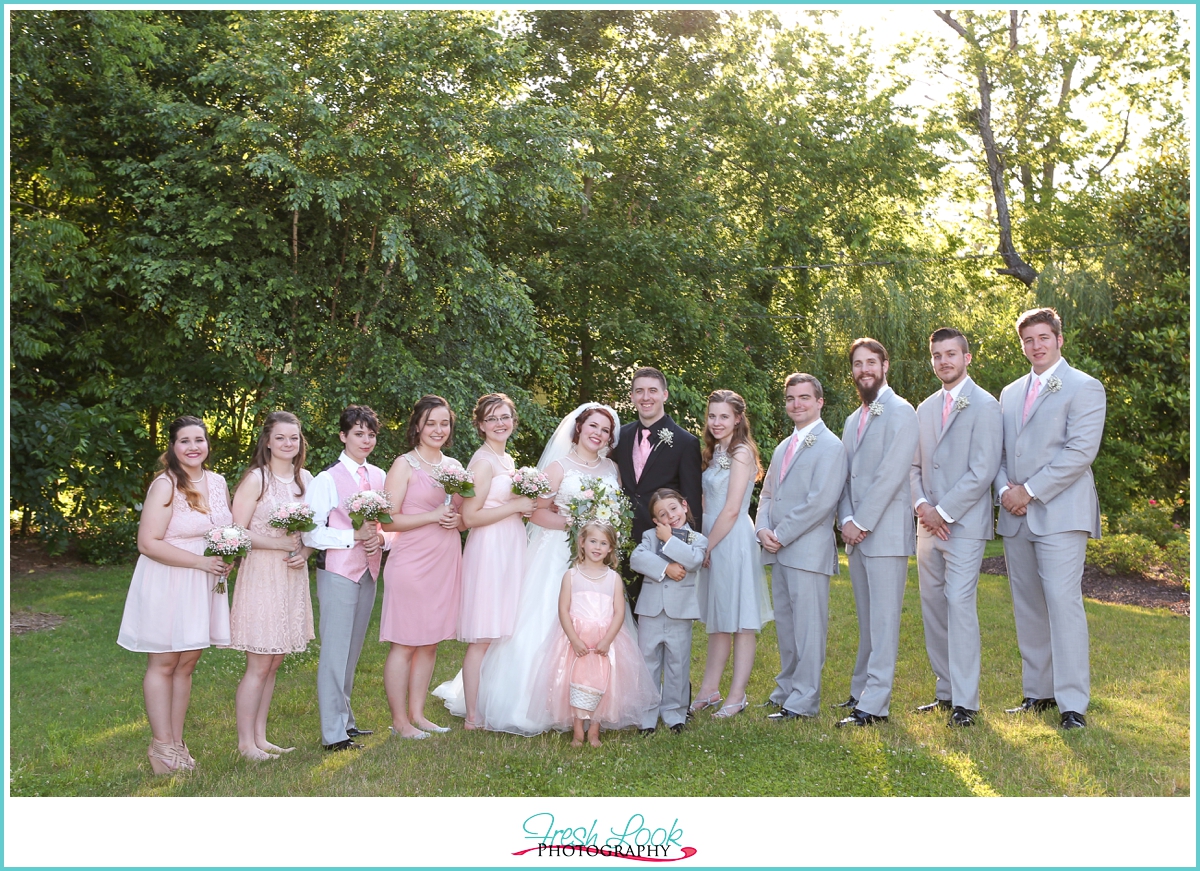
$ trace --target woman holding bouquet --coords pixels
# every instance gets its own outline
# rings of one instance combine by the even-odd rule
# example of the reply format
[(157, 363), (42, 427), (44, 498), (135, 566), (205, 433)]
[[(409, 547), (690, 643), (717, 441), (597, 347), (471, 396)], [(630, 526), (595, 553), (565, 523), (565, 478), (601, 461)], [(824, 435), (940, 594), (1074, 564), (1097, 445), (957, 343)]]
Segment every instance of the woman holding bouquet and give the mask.
[[(278, 758), (278, 754), (293, 750), (274, 745), (266, 738), (266, 723), (278, 669), (286, 653), (303, 652), (314, 635), (307, 560), (312, 551), (301, 540), (301, 528), (311, 526), (312, 509), (297, 510), (313, 477), (304, 467), (307, 446), (301, 431), (300, 421), (288, 411), (271, 412), (262, 427), (251, 463), (234, 492), (233, 521), (249, 530), (252, 548), (243, 561), (232, 592), (231, 647), (246, 652), (246, 670), (236, 692), (235, 703), (239, 751), (245, 758), (257, 761)], [(286, 531), (289, 524), (297, 531)]]
[[(585, 403), (563, 418), (537, 464), (549, 480), (550, 496), (539, 500), (530, 525), (525, 577), (520, 588), (516, 620), (511, 637), (491, 644), (481, 664), (476, 713), (485, 729), (532, 736), (553, 728), (555, 722), (548, 706), (529, 705), (536, 688), (535, 677), (545, 643), (562, 632), (557, 608), (563, 579), (571, 557), (566, 517), (554, 507), (566, 505), (569, 499), (588, 493), (593, 480), (601, 487), (619, 491), (619, 474), (615, 464), (605, 456), (615, 447), (619, 425), (615, 411), (599, 403)], [(461, 717), (465, 711), (464, 699), (446, 684), (438, 690), (451, 712)]]
[(227, 486), (222, 476), (204, 469), (209, 449), (204, 421), (192, 416), (182, 416), (170, 424), (168, 449), (160, 458), (161, 471), (151, 484), (145, 500), (138, 532), (139, 558), (131, 581), (117, 642), (126, 649), (149, 654), (143, 689), (152, 738), (147, 757), (155, 774), (194, 769), (195, 763), (182, 738), (190, 696), (193, 672), (205, 647), (230, 644), (228, 599), (223, 589), (218, 593), (216, 588), (232, 568), (219, 556), (204, 556), (206, 532), (232, 523)]
[(507, 441), (514, 431), (517, 419), (515, 405), (504, 393), (490, 393), (479, 399), (473, 413), (473, 424), (484, 441), (471, 460), (468, 469), (473, 473), (475, 494), (464, 501), (463, 512), (466, 527), (471, 529), (462, 555), (462, 601), (458, 624), (458, 639), (468, 643), (462, 667), (462, 679), (466, 710), (466, 730), (480, 728), (476, 707), (481, 661), (492, 641), (510, 636), (516, 619), (517, 599), (525, 567), (526, 535), (521, 516), (532, 513), (536, 503), (531, 497), (513, 495), (515, 461), (506, 451)]
[(462, 497), (448, 495), (442, 483), (449, 476), (465, 476), (460, 463), (441, 452), (452, 443), (455, 416), (444, 398), (427, 394), (416, 403), (409, 420), (406, 437), (411, 450), (396, 459), (388, 473), (384, 487), (392, 498), (391, 521), (382, 525), (383, 530), (397, 532), (383, 574), (385, 583), (380, 628), (380, 639), (392, 643), (384, 665), (384, 683), (392, 718), (392, 733), (406, 739), (427, 739), (431, 732), (450, 731), (427, 720), (423, 712), (439, 641), (454, 638), (461, 597), (461, 552), (459, 531), (464, 528), (458, 509)]

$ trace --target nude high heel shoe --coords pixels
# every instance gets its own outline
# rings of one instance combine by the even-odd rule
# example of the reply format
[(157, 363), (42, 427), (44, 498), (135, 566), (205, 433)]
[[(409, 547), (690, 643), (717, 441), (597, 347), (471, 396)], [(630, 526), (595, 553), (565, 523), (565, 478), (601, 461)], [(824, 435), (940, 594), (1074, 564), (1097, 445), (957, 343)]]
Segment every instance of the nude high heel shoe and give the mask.
[(152, 740), (148, 749), (148, 756), (153, 772), (157, 775), (171, 774), (177, 771), (181, 765), (181, 761), (177, 754), (173, 745)]
[(185, 743), (181, 742), (173, 746), (178, 759), (180, 768), (187, 771), (195, 770), (196, 766), (196, 761), (191, 755)]

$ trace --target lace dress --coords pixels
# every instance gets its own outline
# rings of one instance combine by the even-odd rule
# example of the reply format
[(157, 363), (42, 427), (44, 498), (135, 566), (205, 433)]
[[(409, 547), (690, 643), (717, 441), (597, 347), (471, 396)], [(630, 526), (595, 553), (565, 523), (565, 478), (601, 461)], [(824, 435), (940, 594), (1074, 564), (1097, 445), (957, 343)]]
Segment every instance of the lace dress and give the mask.
[[(167, 566), (141, 554), (136, 565), (128, 593), (117, 643), (130, 651), (153, 653), (174, 652), (229, 646), (230, 640), (228, 594), (214, 592), (217, 577), (197, 569)], [(218, 474), (206, 470), (205, 481), (209, 514), (191, 509), (184, 495), (175, 488), (172, 498), (172, 514), (163, 539), (169, 544), (197, 555), (205, 550), (204, 535), (213, 527), (233, 524), (225, 480)]]
[[(254, 549), (243, 559), (233, 586), (231, 617), (231, 648), (261, 654), (282, 654), (305, 651), (308, 642), (315, 637), (308, 567), (290, 568), (285, 564), (286, 550)], [(294, 482), (284, 483), (268, 471), (266, 478), (266, 491), (256, 506), (250, 522), (250, 531), (259, 536), (278, 538), (285, 537), (285, 531), (268, 525), (269, 515), (278, 504), (303, 500)], [(312, 475), (306, 470), (301, 470), (305, 490), (312, 485)]]

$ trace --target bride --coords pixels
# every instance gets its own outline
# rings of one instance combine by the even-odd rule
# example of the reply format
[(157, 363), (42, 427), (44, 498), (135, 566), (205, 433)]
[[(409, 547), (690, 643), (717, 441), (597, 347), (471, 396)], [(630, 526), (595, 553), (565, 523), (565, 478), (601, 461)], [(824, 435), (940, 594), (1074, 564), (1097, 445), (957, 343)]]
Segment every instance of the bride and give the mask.
[[(553, 500), (581, 493), (581, 479), (595, 476), (615, 487), (620, 486), (617, 466), (605, 456), (616, 446), (620, 422), (612, 408), (598, 403), (585, 403), (566, 416), (556, 429), (537, 465), (547, 475), (552, 489), (551, 497), (540, 500), (529, 525), (526, 570), (519, 595), (516, 622), (511, 637), (492, 643), (481, 662), (477, 712), (485, 729), (531, 736), (551, 729), (550, 713), (530, 706), (538, 656), (548, 638), (561, 631), (558, 615), (558, 602), (563, 576), (568, 567), (569, 554), (566, 518), (551, 509)], [(454, 716), (466, 716), (461, 673), (453, 680), (433, 690)]]

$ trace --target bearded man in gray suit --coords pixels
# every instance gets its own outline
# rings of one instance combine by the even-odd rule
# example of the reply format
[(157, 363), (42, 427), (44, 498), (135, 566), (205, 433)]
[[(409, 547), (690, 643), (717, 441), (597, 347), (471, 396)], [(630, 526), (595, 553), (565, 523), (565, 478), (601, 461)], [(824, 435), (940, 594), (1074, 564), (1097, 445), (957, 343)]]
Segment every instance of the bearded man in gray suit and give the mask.
[(909, 491), (909, 473), (918, 442), (917, 418), (912, 406), (886, 385), (889, 357), (883, 345), (872, 338), (859, 338), (849, 348), (853, 379), (863, 405), (847, 418), (842, 438), (847, 455), (848, 473), (839, 508), (859, 626), (859, 645), (851, 686), (851, 697), (839, 706), (851, 708), (851, 714), (836, 725), (864, 726), (887, 719), (898, 651), (900, 618), (909, 557), (914, 553), (914, 520)]
[(776, 447), (760, 495), (755, 531), (763, 550), (763, 563), (772, 565), (772, 595), (781, 665), (770, 699), (779, 709), (768, 717), (773, 721), (816, 717), (819, 710), (821, 674), (825, 660), (830, 576), (839, 572), (835, 531), (836, 511), (846, 474), (846, 456), (841, 442), (823, 423), (820, 416), (824, 404), (822, 384), (813, 375), (795, 372), (785, 380), (786, 412), (794, 424), (794, 432)]
[(1008, 713), (1038, 712), (1057, 705), (1063, 729), (1083, 728), (1090, 694), (1087, 622), (1082, 600), (1081, 581), (1088, 537), (1100, 538), (1100, 511), (1091, 467), (1100, 447), (1106, 412), (1105, 390), (1096, 379), (1070, 367), (1060, 354), (1063, 341), (1061, 320), (1053, 308), (1024, 311), (1015, 325), (1032, 372), (1005, 386), (1000, 398), (1004, 433), (1002, 462), (994, 483), (1001, 506), (997, 530), (1003, 538), (1023, 670), (1023, 701)]
[(943, 327), (930, 336), (931, 364), (943, 387), (925, 400), (917, 409), (919, 442), (910, 473), (911, 498), (918, 521), (917, 557), (926, 648), (936, 680), (934, 701), (916, 708), (922, 713), (941, 709), (950, 710), (949, 725), (963, 727), (972, 725), (979, 709), (980, 635), (976, 601), (979, 572), (986, 542), (994, 537), (993, 481), (1001, 463), (1002, 427), (999, 402), (971, 380), (966, 370), (972, 359), (966, 337), (958, 330)]

